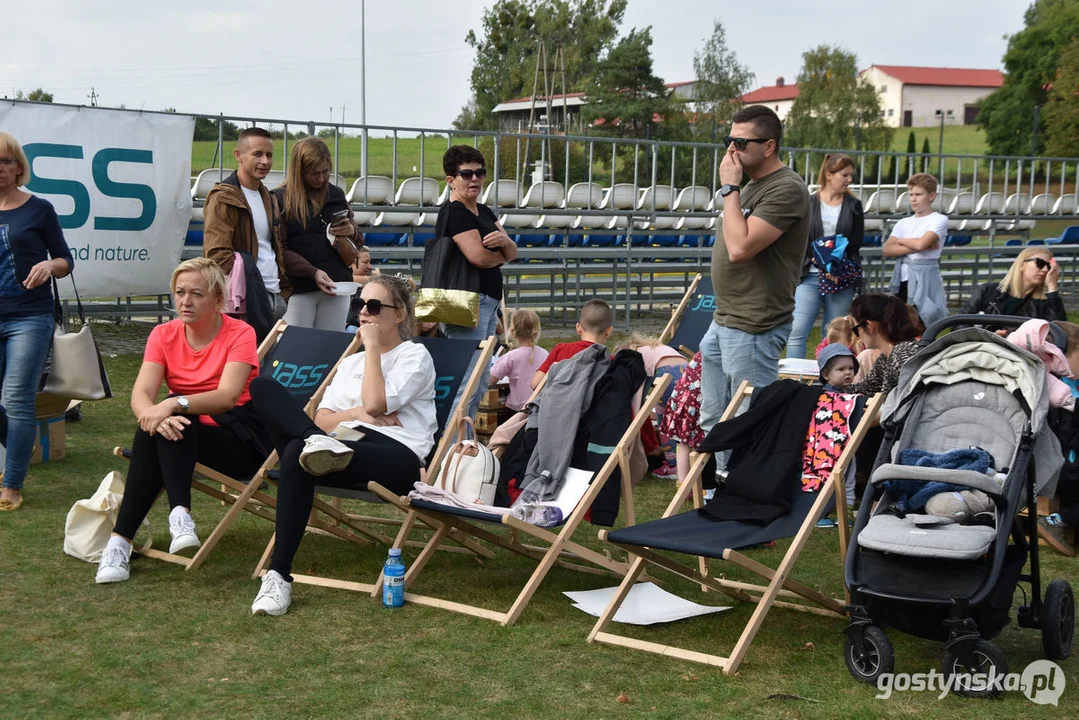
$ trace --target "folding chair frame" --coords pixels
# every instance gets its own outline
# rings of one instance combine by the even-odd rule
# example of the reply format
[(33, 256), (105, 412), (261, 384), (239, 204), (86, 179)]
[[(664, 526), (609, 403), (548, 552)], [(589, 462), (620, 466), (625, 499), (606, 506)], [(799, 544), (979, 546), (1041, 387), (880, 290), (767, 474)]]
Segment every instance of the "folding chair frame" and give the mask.
[[(183, 566), (189, 571), (199, 568), (242, 511), (246, 511), (273, 522), (275, 518), (276, 498), (264, 492), (260, 489), (268, 471), (277, 463), (277, 451), (272, 451), (247, 484), (200, 463), (196, 463), (194, 471), (196, 475), (192, 481), (192, 488), (231, 506), (194, 555), (190, 558), (150, 548), (137, 551), (146, 556)], [(360, 343), (358, 336), (348, 346), (306, 404), (304, 410), (310, 416), (342, 359), (353, 353)], [(257, 349), (260, 367), (266, 356), (287, 329), (287, 324), (280, 319)], [(318, 527), (321, 531), (355, 541), (361, 541), (329, 523), (323, 523)], [(332, 517), (336, 511), (339, 520), (348, 518), (327, 504), (323, 503)], [(115, 447), (112, 453), (119, 457), (125, 457), (123, 448)], [(212, 487), (211, 482), (221, 487)]]
[[(673, 309), (671, 317), (660, 336), (660, 342), (665, 343), (673, 339), (679, 325), (698, 286), (702, 279), (702, 273), (697, 273), (691, 283), (678, 305)], [(692, 358), (693, 353), (683, 346), (683, 347), (674, 348), (688, 358)]]
[[(572, 536), (580, 525), (593, 502), (616, 468), (621, 469), (621, 492), (627, 526), (634, 524), (635, 519), (629, 463), (630, 445), (639, 434), (670, 380), (666, 375), (655, 380), (651, 390), (612, 453), (592, 480), (588, 489), (557, 533), (522, 521), (507, 514), (502, 517), (501, 524), (510, 530), (505, 534), (495, 533), (465, 518), (447, 513), (441, 513), (412, 507), (407, 497), (399, 497), (378, 485), (372, 485), (371, 490), (409, 515), (394, 545), (400, 547), (407, 537), (413, 520), (418, 518), (437, 530), (407, 570), (405, 580), (405, 600), (415, 604), (439, 608), (494, 621), (506, 627), (516, 622), (549, 572), (555, 564), (586, 572), (622, 574), (628, 569), (630, 563), (617, 560), (573, 541)], [(415, 593), (407, 591), (447, 535), (454, 529), (537, 562), (537, 566), (508, 611), (501, 612)], [(546, 547), (526, 544), (520, 540), (521, 536), (546, 543)], [(371, 595), (378, 596), (383, 579), (380, 575)]]
[[(774, 570), (735, 550), (725, 548), (721, 558), (770, 581), (764, 586), (712, 577), (708, 571), (705, 557), (699, 556), (699, 570), (675, 561), (648, 548), (611, 541), (606, 530), (600, 531), (600, 538), (637, 556), (612, 599), (589, 634), (588, 641), (646, 651), (721, 668), (726, 676), (736, 672), (769, 611), (775, 606), (832, 617), (845, 617), (845, 601), (833, 599), (789, 576), (817, 523), (825, 513), (829, 503), (834, 495), (839, 522), (840, 569), (845, 559), (850, 532), (846, 524), (845, 473), (867, 431), (877, 418), (885, 396), (877, 393), (868, 403), (863, 416), (778, 567)], [(723, 593), (737, 600), (755, 603), (756, 608), (728, 657), (693, 651), (669, 645), (626, 637), (606, 630), (646, 565), (651, 564), (698, 583), (704, 588)], [(701, 475), (711, 454), (694, 454), (689, 475), (663, 514), (664, 518), (677, 514), (692, 492), (695, 507), (700, 507)], [(753, 390), (744, 381), (720, 420), (730, 419)], [(778, 599), (782, 597), (803, 600), (821, 607), (813, 607), (804, 603)]]
[[(492, 336), (476, 344), (480, 354), (459, 395), (460, 399), (454, 411), (448, 418), (440, 441), (425, 473), (429, 479), (441, 463), (454, 439), (454, 432), (468, 408), (467, 399), (473, 396), (480, 381), (486, 375), (488, 362), (496, 345), (496, 338)], [(315, 528), (325, 531), (328, 521), (317, 522), (314, 517), (317, 511), (321, 511), (349, 529), (383, 545), (399, 547), (400, 531), (397, 540), (371, 527), (371, 523), (401, 526), (401, 531), (409, 530), (416, 519), (410, 517), (403, 521), (387, 518), (344, 513), (339, 509), (316, 499), (308, 529)], [(293, 583), (332, 587), (361, 592), (373, 593), (376, 585), (293, 573)], [(459, 532), (450, 532), (450, 539), (460, 545), (467, 552), (487, 558), (494, 557), (492, 552)], [(276, 540), (276, 533), (268, 543), (252, 575), (256, 579), (266, 572)], [(369, 490), (374, 487), (382, 487), (372, 482), (367, 493), (359, 493), (364, 502), (381, 503), (380, 496)], [(326, 388), (333, 379), (335, 372), (328, 375), (325, 383), (312, 398), (313, 407), (317, 407)], [(339, 528), (334, 528), (334, 535), (349, 534)], [(444, 548), (451, 551), (457, 548)]]

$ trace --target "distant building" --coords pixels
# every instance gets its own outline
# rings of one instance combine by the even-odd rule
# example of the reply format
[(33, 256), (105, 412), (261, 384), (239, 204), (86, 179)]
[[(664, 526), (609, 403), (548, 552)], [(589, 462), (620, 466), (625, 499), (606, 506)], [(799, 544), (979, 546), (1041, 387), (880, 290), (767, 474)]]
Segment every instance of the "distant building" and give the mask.
[(999, 70), (873, 65), (859, 74), (877, 89), (882, 108), (882, 116), (891, 127), (926, 127), (940, 124), (942, 117), (945, 124), (969, 125), (977, 122), (978, 102), (1003, 85), (1003, 75)]
[(784, 77), (780, 76), (776, 79), (776, 84), (772, 86), (765, 86), (754, 90), (742, 96), (741, 101), (747, 105), (765, 105), (775, 111), (781, 121), (785, 121), (790, 111), (794, 101), (799, 96), (799, 90), (797, 84), (786, 84)]

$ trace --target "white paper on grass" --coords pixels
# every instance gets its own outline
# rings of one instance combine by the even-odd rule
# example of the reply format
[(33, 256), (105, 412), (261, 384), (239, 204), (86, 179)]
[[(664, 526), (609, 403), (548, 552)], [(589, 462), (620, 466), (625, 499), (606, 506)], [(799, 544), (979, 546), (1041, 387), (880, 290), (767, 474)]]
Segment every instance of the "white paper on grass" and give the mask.
[[(647, 582), (634, 585), (613, 618), (614, 622), (639, 625), (648, 625), (669, 622), (729, 610), (731, 606), (705, 606), (687, 600), (664, 590), (653, 583)], [(575, 602), (573, 606), (595, 617), (600, 617), (618, 590), (617, 586), (589, 591), (572, 591), (562, 593)]]

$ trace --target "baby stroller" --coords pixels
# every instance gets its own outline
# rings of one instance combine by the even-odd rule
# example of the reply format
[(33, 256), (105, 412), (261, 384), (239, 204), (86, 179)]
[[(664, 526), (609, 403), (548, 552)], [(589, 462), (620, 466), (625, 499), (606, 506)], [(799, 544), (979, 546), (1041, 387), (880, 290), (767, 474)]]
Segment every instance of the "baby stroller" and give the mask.
[[(986, 321), (984, 316), (956, 316), (939, 320), (924, 333), (922, 350), (903, 367), (898, 386), (891, 392), (882, 412), (884, 439), (854, 526), (844, 574), (851, 594), (845, 651), (847, 667), (854, 678), (876, 685), (879, 676), (894, 671), (894, 652), (882, 627), (889, 626), (915, 636), (944, 641), (943, 674), (955, 677), (955, 692), (971, 697), (992, 697), (1001, 691), (998, 685), (984, 680), (984, 676), (1002, 678), (1008, 671), (1004, 654), (991, 641), (1007, 624), (1015, 590), (1020, 580), (1030, 583), (1030, 595), (1016, 616), (1021, 627), (1040, 628), (1046, 657), (1057, 660), (1070, 655), (1074, 628), (1074, 603), (1071, 585), (1063, 579), (1052, 580), (1042, 597), (1037, 536), (1036, 494), (1052, 495), (1063, 459), (1058, 441), (1046, 424), (1048, 404), (1044, 366), (1038, 358), (995, 334), (976, 327), (963, 327), (937, 338), (943, 329)], [(893, 480), (941, 483), (984, 492), (991, 501), (991, 511), (982, 514), (981, 524), (963, 524), (945, 518), (904, 511)], [(910, 448), (935, 453), (974, 448), (987, 452), (997, 473), (896, 464), (902, 451)], [(995, 327), (1018, 327), (1026, 318), (993, 317)], [(1063, 334), (1054, 326), (1054, 342), (1063, 348)], [(1029, 574), (1022, 572), (1029, 554)], [(1017, 516), (1025, 506), (1027, 517)]]

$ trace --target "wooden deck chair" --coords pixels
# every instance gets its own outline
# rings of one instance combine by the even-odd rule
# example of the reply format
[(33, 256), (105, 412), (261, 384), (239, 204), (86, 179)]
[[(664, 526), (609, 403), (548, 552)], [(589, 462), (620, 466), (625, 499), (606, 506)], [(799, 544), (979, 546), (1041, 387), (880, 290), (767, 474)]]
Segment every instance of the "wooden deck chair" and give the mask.
[[(494, 621), (506, 626), (515, 623), (547, 575), (555, 564), (587, 572), (623, 574), (630, 563), (615, 560), (573, 540), (573, 536), (597, 496), (616, 469), (621, 469), (621, 499), (627, 524), (634, 523), (634, 510), (629, 461), (630, 449), (671, 379), (665, 375), (653, 381), (650, 391), (624, 433), (576, 506), (560, 526), (553, 528), (538, 527), (511, 516), (456, 508), (425, 501), (396, 496), (381, 486), (372, 485), (371, 490), (387, 501), (437, 530), (408, 568), (405, 579), (407, 602), (439, 608)], [(448, 534), (455, 530), (535, 561), (537, 566), (508, 611), (502, 612), (419, 594), (408, 591)], [(407, 537), (408, 525), (402, 527), (395, 544), (399, 548)], [(381, 574), (371, 594), (377, 597), (381, 590)], [(489, 528), (499, 526), (507, 528), (508, 533), (498, 533)], [(535, 545), (521, 541), (522, 537), (541, 544)]]
[(712, 322), (715, 305), (715, 298), (711, 278), (697, 273), (679, 304), (674, 310), (671, 318), (661, 334), (660, 341), (676, 349), (690, 359), (698, 351), (700, 342)]
[[(620, 646), (719, 667), (727, 676), (736, 672), (769, 611), (776, 606), (833, 617), (844, 617), (844, 600), (837, 600), (791, 578), (791, 573), (812, 532), (835, 498), (839, 521), (840, 559), (838, 567), (841, 574), (849, 535), (846, 517), (844, 479), (848, 467), (869, 427), (875, 422), (885, 395), (879, 393), (868, 402), (865, 412), (830, 476), (817, 493), (805, 493), (796, 482), (790, 512), (766, 526), (738, 521), (716, 521), (697, 512), (701, 504), (701, 474), (711, 457), (708, 453), (694, 454), (689, 475), (660, 519), (611, 532), (601, 530), (599, 538), (636, 555), (619, 588), (588, 636), (588, 641)], [(619, 635), (608, 630), (613, 618), (647, 564), (659, 567), (741, 601), (756, 603), (755, 609), (729, 656), (725, 657)], [(771, 568), (742, 554), (741, 549), (794, 536), (777, 569)], [(762, 586), (713, 576), (707, 571), (706, 558), (726, 560), (765, 579), (769, 584)], [(732, 418), (752, 390), (744, 382), (720, 420)], [(660, 550), (699, 557), (698, 569), (677, 561), (659, 552)], [(694, 510), (679, 512), (692, 493)]]
[[(276, 323), (258, 349), (260, 375), (268, 374), (280, 382), (310, 415), (314, 412), (313, 397), (321, 393), (339, 362), (359, 345), (359, 339), (352, 333), (326, 331), (287, 325), (283, 320)], [(231, 506), (192, 558), (152, 549), (145, 549), (141, 554), (185, 566), (188, 571), (198, 569), (241, 512), (246, 511), (273, 522), (276, 499), (260, 489), (268, 471), (277, 463), (276, 452), (272, 452), (249, 481), (231, 477), (200, 463), (196, 464), (192, 487)], [(130, 450), (116, 447), (114, 455), (130, 458)]]
[[(467, 401), (454, 405), (455, 397), (468, 398), (485, 378), (487, 364), (496, 344), (496, 338), (492, 336), (482, 341), (441, 338), (416, 337), (412, 341), (424, 345), (431, 354), (436, 374), (435, 392), (436, 420), (439, 429), (434, 450), (427, 465), (426, 475), (430, 476), (433, 468), (437, 468), (454, 440), (446, 428), (456, 428), (467, 409)], [(325, 513), (324, 505), (315, 504), (308, 527), (323, 530), (332, 522), (337, 526), (339, 532), (353, 532), (365, 539), (391, 546), (395, 539), (378, 528), (383, 525), (401, 526), (403, 521), (398, 519), (347, 513), (334, 506), (336, 512), (321, 522), (314, 520), (319, 512)], [(293, 582), (370, 592), (374, 585), (293, 573)], [(372, 492), (315, 485), (316, 495), (382, 504), (382, 500)], [(485, 557), (491, 557), (493, 553), (460, 533), (454, 533), (451, 538), (469, 552)], [(257, 578), (265, 573), (275, 542), (275, 535), (270, 540), (252, 575)], [(325, 389), (333, 379), (331, 374), (326, 383), (312, 399), (312, 407), (317, 408)]]

